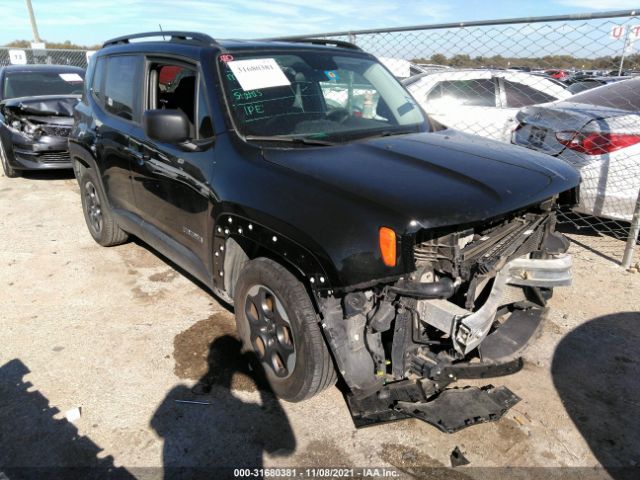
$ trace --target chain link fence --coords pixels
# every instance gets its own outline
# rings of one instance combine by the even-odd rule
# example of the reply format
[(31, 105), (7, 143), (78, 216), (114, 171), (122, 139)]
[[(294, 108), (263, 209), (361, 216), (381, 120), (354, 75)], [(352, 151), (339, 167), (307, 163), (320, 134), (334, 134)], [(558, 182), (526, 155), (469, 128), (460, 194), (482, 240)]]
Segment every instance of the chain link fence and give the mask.
[(633, 251), (640, 240), (638, 233), (640, 200), (640, 20), (635, 10), (594, 14), (448, 24), (362, 31), (325, 33), (306, 37), (348, 41), (375, 55), (401, 80), (432, 119), (444, 126), (504, 143), (514, 143), (561, 159), (577, 168), (583, 177), (578, 207), (559, 211), (560, 226), (578, 240), (592, 237), (586, 243), (628, 268), (632, 262)]
[(50, 49), (28, 49), (15, 47), (0, 47), (0, 67), (9, 65), (32, 64), (44, 64), (67, 65), (86, 68), (88, 63), (88, 59), (93, 52), (84, 50)]
[[(560, 225), (578, 240), (588, 238), (599, 252), (620, 262), (626, 268), (632, 264), (634, 250), (640, 242), (640, 82), (640, 12), (624, 11), (577, 15), (433, 25), (388, 29), (324, 33), (308, 37), (348, 41), (377, 56), (395, 76), (402, 80), (417, 101), (434, 121), (444, 126), (507, 144), (514, 143), (561, 159), (577, 168), (583, 177), (578, 207), (559, 211)], [(12, 64), (62, 64), (86, 67), (91, 52), (79, 50), (0, 48), (0, 66)], [(354, 108), (376, 110), (377, 99), (363, 98)], [(306, 37), (280, 37), (290, 39)]]

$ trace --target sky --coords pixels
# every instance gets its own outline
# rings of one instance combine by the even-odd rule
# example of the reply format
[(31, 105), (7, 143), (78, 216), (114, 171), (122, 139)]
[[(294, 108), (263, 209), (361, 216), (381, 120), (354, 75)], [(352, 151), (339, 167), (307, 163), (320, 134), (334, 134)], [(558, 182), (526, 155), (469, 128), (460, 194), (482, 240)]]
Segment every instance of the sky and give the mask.
[[(254, 38), (385, 27), (492, 19), (630, 9), (640, 7), (640, 0), (387, 0), (226, 0), (32, 0), (41, 38), (53, 42), (69, 40), (74, 43), (89, 45), (101, 43), (107, 39), (128, 33), (157, 30), (160, 23), (164, 30), (185, 30), (200, 31), (218, 38)], [(2, 21), (0, 32), (0, 46), (16, 39), (32, 39), (32, 33), (24, 0), (0, 0), (0, 17)]]

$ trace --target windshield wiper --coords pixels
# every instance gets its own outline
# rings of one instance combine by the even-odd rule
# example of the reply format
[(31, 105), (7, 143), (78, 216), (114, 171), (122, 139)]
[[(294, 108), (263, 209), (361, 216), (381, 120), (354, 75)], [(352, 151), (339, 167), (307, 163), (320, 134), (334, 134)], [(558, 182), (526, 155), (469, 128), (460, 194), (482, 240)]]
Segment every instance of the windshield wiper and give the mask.
[(403, 130), (386, 130), (384, 131), (379, 133), (378, 136), (384, 137), (398, 135), (402, 135), (415, 133), (419, 133), (419, 130), (411, 129), (407, 129)]
[(420, 130), (414, 129), (406, 129), (402, 130), (387, 130), (379, 131), (358, 137), (358, 139), (362, 139), (373, 138), (393, 136), (399, 135), (403, 135), (415, 133), (420, 133)]
[(306, 137), (277, 136), (265, 136), (249, 135), (244, 137), (247, 140), (260, 141), (279, 142), (283, 142), (300, 144), (311, 145), (328, 146), (332, 146), (336, 145), (336, 143), (328, 141)]

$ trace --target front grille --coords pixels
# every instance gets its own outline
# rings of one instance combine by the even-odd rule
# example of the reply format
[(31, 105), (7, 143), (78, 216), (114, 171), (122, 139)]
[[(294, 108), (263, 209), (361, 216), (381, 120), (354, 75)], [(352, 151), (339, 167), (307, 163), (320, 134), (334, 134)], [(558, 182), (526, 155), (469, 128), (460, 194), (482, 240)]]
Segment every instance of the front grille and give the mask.
[(59, 152), (50, 152), (42, 153), (36, 156), (37, 161), (41, 163), (66, 163), (70, 162), (70, 156), (69, 152), (63, 151)]
[[(463, 257), (466, 263), (477, 263), (479, 272), (483, 274), (490, 273), (502, 258), (512, 258), (517, 251), (518, 257), (537, 249), (539, 245), (542, 234), (541, 224), (545, 221), (544, 217), (540, 217), (528, 218), (527, 217), (511, 222), (509, 226), (508, 232), (493, 245), (481, 252), (478, 256), (477, 252), (469, 258), (465, 255), (465, 249), (473, 247), (473, 244), (463, 250)], [(525, 253), (523, 248), (526, 244), (529, 250)]]

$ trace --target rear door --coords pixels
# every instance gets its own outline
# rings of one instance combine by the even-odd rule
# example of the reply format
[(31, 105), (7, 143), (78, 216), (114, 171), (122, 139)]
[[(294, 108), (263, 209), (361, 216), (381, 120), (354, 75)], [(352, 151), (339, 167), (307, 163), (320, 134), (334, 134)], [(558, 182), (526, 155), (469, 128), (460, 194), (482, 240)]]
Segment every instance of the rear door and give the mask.
[(95, 119), (88, 132), (94, 136), (95, 148), (101, 175), (108, 199), (113, 208), (125, 211), (136, 211), (130, 174), (131, 154), (128, 148), (129, 136), (132, 128), (140, 121), (139, 94), (140, 88), (135, 87), (141, 83), (142, 63), (142, 56), (128, 54), (103, 57), (98, 59), (91, 89), (92, 100), (99, 106), (95, 110)]

